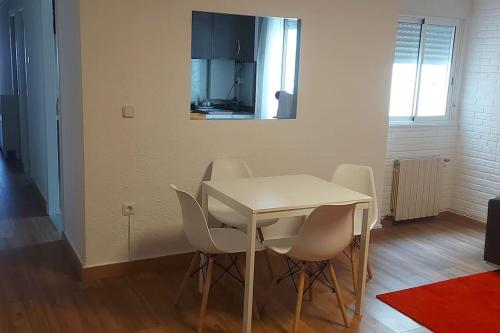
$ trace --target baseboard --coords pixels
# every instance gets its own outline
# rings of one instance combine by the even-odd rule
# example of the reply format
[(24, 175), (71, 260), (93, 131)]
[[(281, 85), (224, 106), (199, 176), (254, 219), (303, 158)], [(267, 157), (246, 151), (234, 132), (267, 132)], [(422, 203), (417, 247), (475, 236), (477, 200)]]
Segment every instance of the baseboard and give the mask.
[(109, 278), (118, 277), (145, 272), (162, 271), (175, 268), (184, 267), (187, 265), (192, 257), (193, 253), (188, 253), (165, 256), (160, 257), (143, 259), (126, 262), (90, 267), (84, 267), (72, 246), (64, 231), (63, 230), (61, 238), (64, 244), (66, 254), (77, 278), (85, 283), (91, 282), (102, 279)]
[(31, 185), (34, 190), (34, 192), (40, 204), (44, 211), (44, 215), (48, 215), (48, 209), (47, 202), (45, 198), (42, 194), (35, 181), (31, 181)]
[[(441, 217), (446, 217), (447, 215), (454, 216), (459, 216), (473, 223), (484, 225), (486, 224), (486, 221), (482, 220), (466, 214), (454, 210), (448, 209), (440, 212), (438, 216)], [(394, 222), (392, 217), (391, 215), (387, 215), (381, 220), (384, 221), (390, 221)], [(425, 217), (423, 218), (419, 218), (422, 219), (433, 218), (431, 217)], [(399, 222), (403, 222), (405, 221), (401, 221)], [(410, 220), (405, 220), (408, 221)]]
[(453, 210), (447, 210), (441, 213), (443, 213), (457, 215), (467, 219), (472, 222), (475, 223), (482, 224), (480, 225), (485, 225), (486, 223), (486, 221), (481, 219), (476, 218), (468, 214)]
[(168, 270), (174, 268), (184, 267), (189, 264), (189, 262), (193, 255), (193, 253), (184, 253), (186, 254), (181, 254), (165, 256), (153, 258), (143, 259), (126, 262), (90, 267), (85, 267), (81, 269), (80, 279), (84, 282), (90, 282), (102, 279), (109, 278), (118, 277), (145, 272), (162, 271)]
[(66, 233), (63, 230), (61, 237), (61, 239), (64, 245), (65, 253), (70, 262), (72, 268), (74, 272), (78, 279), (82, 280), (82, 270), (83, 266), (71, 243), (67, 237)]
[(62, 215), (60, 214), (56, 214), (54, 215), (49, 215), (49, 217), (52, 223), (57, 231), (59, 235), (62, 235), (63, 231), (62, 219)]

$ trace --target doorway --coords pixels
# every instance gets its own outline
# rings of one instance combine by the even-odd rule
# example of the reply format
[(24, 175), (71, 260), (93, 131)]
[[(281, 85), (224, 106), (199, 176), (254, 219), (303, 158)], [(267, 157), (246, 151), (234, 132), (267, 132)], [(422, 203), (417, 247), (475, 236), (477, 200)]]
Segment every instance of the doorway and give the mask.
[(17, 99), (19, 119), (19, 133), (20, 150), (16, 156), (20, 162), (24, 173), (29, 176), (30, 172), (29, 132), (28, 124), (27, 103), (27, 72), (25, 35), (24, 18), (24, 12), (21, 10), (15, 10), (10, 12), (9, 21), (11, 54), (12, 86), (12, 93)]
[(59, 95), (59, 80), (56, 29), (54, 10), (54, 4), (52, 0), (41, 0), (34, 2), (12, 2), (9, 12), (9, 21), (12, 76), (12, 94), (17, 100), (18, 104), (20, 152), (18, 158), (22, 165), (22, 169), (26, 177), (30, 182), (46, 214), (50, 216), (58, 231), (63, 231), (63, 222), (61, 218), (61, 206), (60, 137), (60, 129), (58, 103)]

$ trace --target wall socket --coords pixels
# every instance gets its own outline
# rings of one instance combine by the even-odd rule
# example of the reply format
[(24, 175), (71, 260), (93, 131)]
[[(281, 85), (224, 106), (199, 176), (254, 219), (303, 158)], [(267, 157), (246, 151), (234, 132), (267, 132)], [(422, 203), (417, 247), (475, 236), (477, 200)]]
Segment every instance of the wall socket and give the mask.
[(135, 109), (133, 106), (127, 105), (122, 107), (122, 117), (125, 118), (134, 118), (135, 116)]
[(122, 204), (122, 215), (124, 216), (128, 216), (135, 215), (136, 211), (136, 203), (132, 201), (124, 201)]

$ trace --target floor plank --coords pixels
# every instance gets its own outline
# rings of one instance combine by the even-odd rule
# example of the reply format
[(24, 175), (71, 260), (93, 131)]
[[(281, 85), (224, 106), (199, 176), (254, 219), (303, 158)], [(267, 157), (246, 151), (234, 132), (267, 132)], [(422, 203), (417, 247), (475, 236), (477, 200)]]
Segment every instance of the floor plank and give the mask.
[[(173, 332), (195, 332), (201, 295), (196, 292), (196, 278), (190, 281), (178, 307), (173, 306), (175, 295), (183, 276), (182, 270), (168, 270), (161, 272), (147, 272), (126, 277), (109, 279), (83, 284), (76, 280), (62, 244), (48, 217), (44, 216), (33, 190), (17, 166), (0, 161), (0, 332), (129, 332), (150, 333)], [(376, 299), (377, 294), (485, 271), (495, 268), (483, 261), (484, 226), (460, 216), (446, 213), (437, 218), (395, 225), (386, 222), (383, 229), (373, 232), (370, 257), (375, 277), (367, 285), (366, 313), (362, 320), (353, 317), (354, 299), (349, 260), (343, 256), (333, 260), (351, 320), (351, 328), (345, 329), (342, 325), (342, 319), (335, 296), (325, 288), (317, 287), (314, 302), (304, 301), (300, 332), (428, 332), (420, 325)], [(229, 278), (225, 284), (220, 283), (211, 292), (204, 332), (240, 332), (243, 303), (243, 287)], [(292, 328), (295, 299), (295, 292), (290, 281), (286, 281), (277, 286), (260, 321), (254, 321), (254, 333), (290, 332)], [(269, 280), (264, 259), (258, 255), (256, 271), (256, 301), (263, 300)], [(271, 257), (275, 271), (283, 270), (284, 266), (283, 258)]]

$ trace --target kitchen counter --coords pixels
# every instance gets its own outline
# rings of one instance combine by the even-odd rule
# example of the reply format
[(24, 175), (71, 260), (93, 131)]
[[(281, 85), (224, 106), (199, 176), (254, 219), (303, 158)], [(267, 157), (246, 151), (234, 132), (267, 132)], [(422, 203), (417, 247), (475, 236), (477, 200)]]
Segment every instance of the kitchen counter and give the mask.
[(205, 113), (191, 111), (191, 120), (221, 120), (250, 119), (254, 119), (254, 114), (249, 112), (237, 111), (218, 110), (215, 110)]

